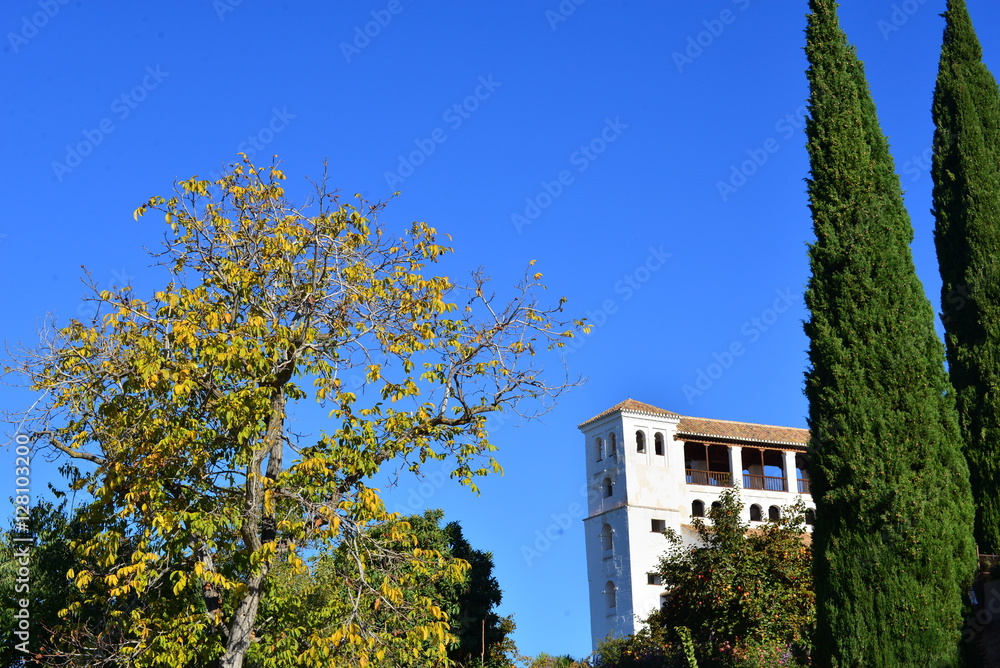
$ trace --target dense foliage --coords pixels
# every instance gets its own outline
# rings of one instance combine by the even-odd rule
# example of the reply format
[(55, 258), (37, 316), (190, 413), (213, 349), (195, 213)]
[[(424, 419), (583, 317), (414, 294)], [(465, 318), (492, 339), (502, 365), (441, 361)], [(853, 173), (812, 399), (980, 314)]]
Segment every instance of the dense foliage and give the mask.
[[(459, 525), (453, 522), (441, 528), (442, 510), (430, 510), (421, 515), (404, 517), (372, 529), (365, 538), (380, 550), (380, 559), (364, 570), (358, 568), (358, 555), (351, 546), (343, 545), (313, 557), (308, 570), (300, 571), (286, 565), (279, 567), (261, 603), (260, 643), (252, 645), (247, 660), (249, 666), (266, 665), (269, 656), (284, 655), (290, 658), (307, 652), (309, 644), (309, 629), (328, 625), (336, 616), (331, 614), (338, 606), (351, 605), (358, 610), (359, 624), (386, 634), (406, 635), (415, 621), (413, 614), (405, 620), (397, 614), (393, 604), (378, 596), (358, 597), (352, 595), (352, 582), (366, 578), (401, 578), (400, 569), (413, 570), (409, 585), (403, 593), (403, 601), (412, 605), (422, 599), (434, 601), (447, 616), (448, 634), (446, 641), (448, 656), (458, 668), (502, 668), (511, 665), (516, 651), (510, 636), (514, 628), (513, 619), (500, 617), (493, 611), (503, 596), (493, 573), (492, 555), (473, 549), (465, 539)], [(378, 664), (396, 666), (423, 666), (425, 659), (403, 651), (386, 653)], [(424, 561), (419, 567), (397, 556), (407, 550), (419, 552)], [(464, 573), (460, 578), (443, 577), (448, 570), (457, 567)], [(394, 544), (400, 535), (407, 536), (405, 544)]]
[(980, 552), (995, 554), (1000, 550), (1000, 261), (1000, 154), (1000, 89), (982, 60), (982, 52), (964, 0), (949, 0), (933, 110), (936, 128), (933, 171), (937, 250), (942, 281), (942, 304), (950, 377), (953, 382), (976, 510), (975, 534)]
[[(516, 648), (511, 637), (515, 625), (510, 617), (500, 617), (493, 611), (503, 596), (493, 573), (492, 555), (470, 547), (456, 521), (440, 527), (441, 510), (397, 519), (394, 524), (405, 524), (416, 542), (405, 547), (419, 550), (434, 567), (423, 572), (403, 594), (410, 602), (424, 598), (435, 601), (449, 615), (448, 655), (457, 668), (507, 668), (515, 662)], [(32, 553), (29, 576), (20, 579), (31, 583), (27, 594), (17, 593), (17, 558), (5, 560), (0, 573), (0, 593), (8, 600), (24, 595), (31, 597), (31, 627), (29, 665), (73, 665), (72, 661), (58, 658), (82, 643), (88, 645), (93, 663), (119, 661), (109, 650), (117, 648), (128, 628), (106, 610), (94, 605), (76, 607), (72, 615), (59, 615), (60, 611), (83, 602), (80, 591), (66, 575), (81, 564), (69, 546), (85, 532), (86, 508), (67, 516), (64, 503), (58, 506), (42, 501), (32, 509), (31, 526), (39, 548)], [(309, 569), (299, 570), (284, 563), (277, 565), (262, 598), (256, 636), (246, 657), (246, 666), (280, 665), (307, 651), (311, 629), (332, 622), (335, 609), (351, 599), (351, 578), (400, 576), (391, 563), (379, 564), (379, 569), (360, 575), (344, 545), (309, 559)], [(397, 635), (405, 634), (415, 622), (415, 617), (402, 618), (376, 600), (352, 602), (362, 608), (363, 624)], [(19, 667), (26, 654), (15, 648), (13, 607), (0, 610), (0, 627), (6, 639), (0, 667)], [(391, 526), (385, 525), (372, 529), (371, 542), (384, 545), (384, 555), (398, 555), (404, 546), (385, 542)], [(406, 652), (382, 657), (382, 665), (423, 666), (424, 659)], [(13, 556), (19, 534), (10, 530), (0, 536), (0, 554)], [(465, 573), (461, 579), (445, 578), (448, 569), (457, 567)], [(139, 600), (119, 601), (118, 608), (139, 605)], [(400, 567), (412, 569), (414, 564), (397, 558)], [(198, 605), (198, 596), (187, 595), (188, 603)], [(163, 589), (158, 595), (172, 597), (172, 592)], [(122, 555), (127, 563), (129, 556), (124, 549)]]
[(972, 538), (973, 508), (951, 387), (944, 369), (944, 350), (934, 330), (934, 314), (915, 272), (909, 246), (913, 234), (886, 139), (881, 131), (862, 66), (839, 25), (834, 0), (810, 0), (806, 51), (809, 63), (810, 105), (807, 134), (812, 173), (808, 186), (816, 240), (809, 249), (812, 273), (806, 294), (810, 317), (805, 328), (810, 341), (806, 391), (809, 401), (812, 490), (818, 508), (813, 547), (817, 613), (814, 660), (817, 666), (891, 667), (956, 665), (963, 584), (976, 565), (976, 552)]
[(586, 663), (587, 668), (688, 668), (688, 664), (684, 656), (677, 637), (669, 638), (658, 630), (651, 631), (647, 627), (630, 636), (604, 639)]
[(581, 662), (576, 661), (570, 655), (552, 656), (544, 652), (533, 658), (525, 657), (526, 661), (524, 665), (528, 668), (589, 668), (589, 664), (585, 661)]
[(665, 604), (647, 619), (647, 626), (666, 638), (678, 626), (690, 629), (700, 667), (707, 668), (714, 666), (762, 666), (781, 658), (803, 660), (809, 655), (815, 618), (815, 599), (812, 586), (811, 557), (804, 521), (805, 506), (800, 503), (785, 509), (780, 519), (752, 528), (741, 519), (743, 506), (736, 491), (728, 490), (720, 497), (720, 503), (709, 511), (710, 524), (696, 517), (694, 523), (699, 539), (699, 545), (687, 546), (673, 529), (666, 532), (670, 547), (658, 565), (668, 595)]
[[(277, 163), (261, 169), (244, 160), (214, 182), (193, 178), (177, 184), (174, 196), (150, 198), (135, 214), (159, 211), (167, 224), (163, 249), (155, 255), (169, 277), (163, 290), (141, 297), (128, 285), (93, 293), (97, 316), (46, 330), (40, 347), (19, 352), (7, 366), (42, 397), (28, 411), (9, 417), (37, 447), (72, 459), (81, 465), (80, 487), (94, 499), (82, 520), (91, 531), (72, 544), (82, 564), (70, 573), (83, 598), (69, 605), (70, 619), (88, 606), (102, 607), (117, 627), (95, 655), (93, 628), (75, 628), (76, 647), (48, 659), (76, 665), (192, 666), (241, 667), (253, 646), (275, 642), (276, 653), (258, 656), (261, 666), (362, 665), (408, 654), (425, 666), (447, 662), (450, 624), (440, 601), (417, 593), (428, 581), (460, 583), (468, 565), (419, 548), (408, 523), (396, 522), (369, 481), (385, 467), (418, 473), (429, 459), (447, 461), (453, 477), (474, 488), (476, 477), (500, 470), (485, 424), (496, 411), (538, 412), (569, 385), (546, 383), (535, 353), (562, 345), (581, 323), (559, 321), (560, 305), (539, 305), (540, 273), (529, 274), (504, 303), (477, 272), (466, 286), (422, 272), (448, 252), (429, 225), (415, 222), (397, 239), (378, 220), (383, 204), (345, 203), (321, 181), (306, 207), (287, 200)], [(298, 638), (263, 634), (269, 618), (259, 616), (262, 599), (285, 569), (310, 573), (309, 553), (331, 549), (345, 551), (358, 577), (346, 579), (344, 594), (306, 616)], [(308, 437), (293, 430), (293, 406), (309, 398), (328, 411), (328, 428)], [(392, 626), (370, 626), (368, 612), (374, 607), (397, 618)]]
[[(20, 665), (24, 659), (27, 666), (44, 665), (34, 660), (48, 651), (47, 637), (62, 621), (58, 613), (79, 596), (76, 589), (66, 575), (75, 562), (69, 542), (79, 537), (79, 528), (71, 523), (65, 512), (65, 501), (58, 504), (40, 500), (31, 508), (28, 524), (31, 540), (27, 545), (19, 540), (26, 538), (26, 534), (13, 528), (0, 534), (0, 600), (5, 601), (0, 611), (0, 631), (3, 635), (3, 643), (0, 647), (0, 666), (7, 668)], [(15, 599), (28, 601), (31, 628), (29, 637), (23, 638), (14, 635), (19, 626), (14, 616), (20, 606), (10, 605)], [(22, 565), (27, 569), (21, 572)]]

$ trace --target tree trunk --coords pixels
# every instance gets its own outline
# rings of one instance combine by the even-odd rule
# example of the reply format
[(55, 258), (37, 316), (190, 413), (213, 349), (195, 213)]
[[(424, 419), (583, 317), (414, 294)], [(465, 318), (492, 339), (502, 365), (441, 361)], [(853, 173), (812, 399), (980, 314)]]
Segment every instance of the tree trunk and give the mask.
[(219, 659), (219, 668), (241, 668), (252, 637), (263, 586), (268, 570), (265, 566), (261, 573), (251, 578), (247, 593), (239, 603), (232, 616), (229, 634), (224, 655)]
[[(246, 595), (240, 600), (231, 618), (225, 653), (219, 660), (219, 668), (242, 668), (245, 655), (250, 646), (263, 588), (271, 565), (266, 560), (260, 567), (260, 571), (248, 578)], [(256, 552), (264, 545), (276, 539), (276, 526), (274, 512), (264, 507), (264, 490), (260, 480), (248, 474), (245, 507), (246, 515), (243, 531), (246, 548), (250, 553)], [(258, 474), (266, 456), (268, 462), (264, 477), (273, 482), (282, 470), (283, 423), (285, 408), (285, 397), (279, 384), (271, 405), (271, 417), (261, 447), (249, 469), (249, 473)], [(279, 378), (279, 383), (287, 382), (286, 378)]]

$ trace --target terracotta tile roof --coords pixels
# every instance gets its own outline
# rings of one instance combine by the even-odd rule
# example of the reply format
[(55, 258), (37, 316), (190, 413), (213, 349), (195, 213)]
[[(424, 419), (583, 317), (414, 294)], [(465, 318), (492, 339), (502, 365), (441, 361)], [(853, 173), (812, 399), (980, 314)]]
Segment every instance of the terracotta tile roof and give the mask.
[(680, 418), (679, 414), (664, 410), (654, 406), (634, 400), (629, 398), (578, 425), (580, 427), (617, 412), (622, 411), (626, 411), (650, 414), (667, 417)]
[(805, 429), (701, 418), (683, 417), (680, 422), (677, 431), (677, 437), (690, 436), (788, 445), (807, 446), (809, 438), (809, 431)]
[(631, 399), (626, 400), (577, 425), (581, 427), (617, 412), (626, 411), (680, 419), (677, 432), (678, 438), (686, 436), (707, 439), (720, 439), (759, 443), (789, 445), (805, 447), (809, 439), (808, 429), (774, 426), (685, 416)]

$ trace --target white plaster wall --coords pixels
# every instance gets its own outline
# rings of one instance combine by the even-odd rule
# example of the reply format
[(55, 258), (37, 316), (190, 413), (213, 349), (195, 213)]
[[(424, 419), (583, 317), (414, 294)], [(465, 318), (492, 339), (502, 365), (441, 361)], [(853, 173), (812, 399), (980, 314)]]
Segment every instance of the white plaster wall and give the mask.
[[(626, 464), (620, 416), (614, 415), (588, 426), (585, 432), (588, 496), (588, 515), (584, 522), (586, 536), (587, 558), (591, 614), (591, 631), (595, 646), (602, 639), (610, 635), (621, 636), (632, 632), (625, 623), (631, 616), (631, 602), (628, 566), (630, 560), (626, 513)], [(604, 549), (601, 533), (605, 523), (612, 527), (613, 547), (610, 552)], [(616, 590), (616, 604), (613, 609), (607, 605), (606, 586), (607, 581), (614, 582)], [(597, 460), (595, 440), (598, 435), (605, 441), (605, 453), (603, 459)], [(613, 432), (617, 445), (616, 452), (612, 456), (608, 447)], [(604, 482), (608, 478), (612, 483), (612, 496), (605, 496)]]
[(666, 527), (678, 530), (682, 522), (679, 513), (675, 511), (642, 507), (630, 507), (628, 511), (631, 562), (629, 568), (631, 574), (633, 607), (631, 612), (633, 623), (629, 634), (638, 631), (646, 617), (659, 607), (663, 587), (659, 585), (649, 585), (647, 574), (656, 572), (659, 561), (670, 545), (661, 532), (652, 532), (652, 519), (664, 520)]
[[(584, 520), (586, 538), (591, 617), (591, 633), (596, 642), (610, 635), (626, 635), (633, 632), (629, 624), (632, 607), (628, 567), (632, 560), (628, 538), (626, 508), (622, 507)], [(614, 582), (616, 590), (616, 604), (613, 609), (607, 605), (606, 586), (608, 581)], [(612, 550), (605, 550), (603, 543), (602, 531), (605, 524), (612, 528)]]
[[(674, 440), (679, 419), (624, 413), (621, 419), (627, 446), (625, 454), (628, 510), (628, 525), (631, 560), (627, 567), (630, 575), (632, 608), (629, 613), (628, 634), (638, 631), (646, 617), (659, 606), (662, 586), (648, 584), (647, 574), (653, 572), (668, 544), (661, 533), (652, 531), (652, 520), (663, 520), (666, 527), (679, 528), (684, 510), (683, 445)], [(636, 452), (636, 431), (641, 431), (645, 436), (645, 453)], [(664, 449), (662, 456), (655, 453), (656, 433), (662, 434)]]

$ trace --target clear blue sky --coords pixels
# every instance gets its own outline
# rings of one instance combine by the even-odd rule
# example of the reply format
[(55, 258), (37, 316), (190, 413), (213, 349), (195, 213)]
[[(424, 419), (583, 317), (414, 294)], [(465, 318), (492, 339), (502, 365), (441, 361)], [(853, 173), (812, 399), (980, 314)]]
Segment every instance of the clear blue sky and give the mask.
[[(447, 518), (460, 520), (473, 546), (493, 551), (506, 614), (515, 614), (521, 651), (585, 655), (590, 647), (582, 523), (578, 516), (549, 548), (529, 561), (522, 549), (583, 498), (583, 443), (575, 425), (629, 396), (682, 414), (804, 427), (803, 374), (806, 364), (802, 292), (809, 275), (805, 247), (812, 234), (803, 181), (809, 171), (800, 122), (807, 94), (803, 47), (806, 1), (522, 0), (494, 3), (403, 0), (265, 3), (259, 0), (112, 3), (8, 0), (0, 8), (4, 208), (0, 224), (0, 303), (5, 341), (31, 344), (47, 312), (62, 322), (84, 314), (81, 264), (102, 287), (130, 276), (139, 290), (159, 287), (142, 247), (155, 247), (162, 230), (154, 216), (134, 223), (133, 208), (153, 194), (166, 194), (175, 179), (212, 174), (242, 150), (264, 159), (279, 153), (295, 190), (328, 159), (333, 183), (378, 199), (400, 190), (384, 218), (394, 227), (420, 219), (451, 235), (457, 252), (443, 269), (457, 277), (480, 264), (499, 282), (514, 282), (532, 258), (547, 278), (552, 299), (566, 295), (570, 314), (591, 317), (595, 328), (568, 360), (588, 381), (538, 424), (505, 424), (494, 434), (507, 475), (487, 481), (479, 498), (449, 482), (404, 480), (391, 497), (398, 508), (444, 507)], [(845, 2), (841, 20), (863, 59), (914, 219), (916, 266), (936, 305), (939, 285), (931, 235), (929, 157), (932, 129), (929, 109), (943, 24), (944, 0)], [(989, 0), (968, 0), (989, 64), (1000, 71), (1000, 6)], [(30, 394), (3, 388), (0, 405), (10, 409), (31, 403)], [(11, 452), (3, 451), (4, 475), (4, 490), (12, 484)], [(35, 484), (53, 471), (38, 461)], [(726, 358), (734, 343), (744, 354)]]

